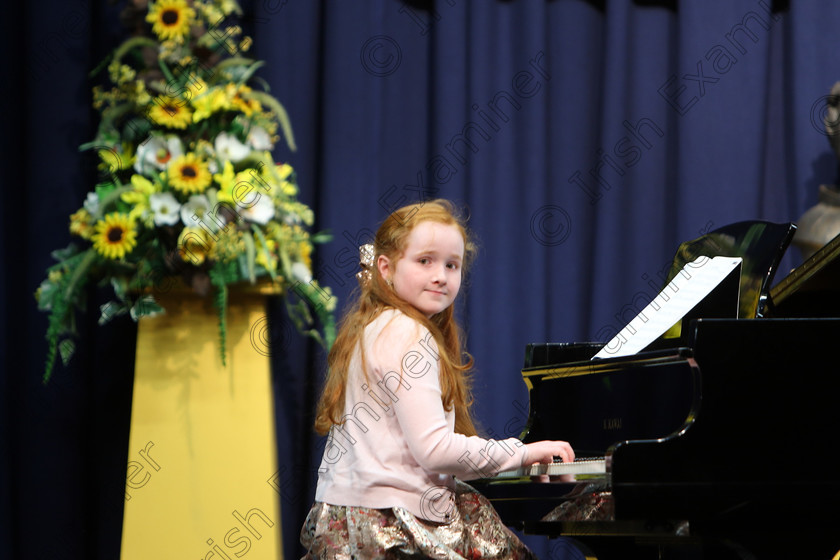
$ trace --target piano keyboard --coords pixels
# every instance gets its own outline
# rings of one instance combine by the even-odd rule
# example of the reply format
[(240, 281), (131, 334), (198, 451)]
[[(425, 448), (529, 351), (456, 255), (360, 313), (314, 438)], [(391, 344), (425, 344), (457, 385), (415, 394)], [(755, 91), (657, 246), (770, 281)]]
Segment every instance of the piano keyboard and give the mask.
[(537, 464), (515, 470), (499, 472), (493, 479), (515, 478), (546, 475), (550, 476), (591, 474), (598, 475), (606, 475), (606, 465), (605, 458), (601, 457), (589, 457), (577, 459), (570, 463), (565, 463), (561, 462), (549, 464)]

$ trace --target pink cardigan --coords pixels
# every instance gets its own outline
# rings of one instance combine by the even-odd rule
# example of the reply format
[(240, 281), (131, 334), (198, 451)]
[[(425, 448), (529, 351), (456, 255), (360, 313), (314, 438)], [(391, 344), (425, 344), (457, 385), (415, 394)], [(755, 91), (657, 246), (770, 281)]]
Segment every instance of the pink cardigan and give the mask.
[(383, 312), (365, 328), (363, 341), (367, 380), (362, 372), (360, 351), (353, 356), (348, 374), (343, 424), (331, 428), (320, 467), (315, 499), (329, 504), (378, 508), (402, 507), (419, 517), (438, 522), (448, 522), (454, 504), (454, 476), (466, 480), (492, 476), (498, 471), (515, 469), (529, 463), (526, 448), (517, 438), (491, 440), (454, 433), (454, 410), (445, 411), (442, 405), (437, 347), (431, 334), (425, 327), (398, 311), (389, 309)]

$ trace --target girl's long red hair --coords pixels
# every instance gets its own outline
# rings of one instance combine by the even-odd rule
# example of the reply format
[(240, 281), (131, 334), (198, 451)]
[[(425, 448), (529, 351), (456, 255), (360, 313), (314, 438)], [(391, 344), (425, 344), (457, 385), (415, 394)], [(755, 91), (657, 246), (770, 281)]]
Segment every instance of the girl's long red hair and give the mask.
[[(446, 410), (455, 410), (455, 431), (467, 435), (477, 435), (470, 411), (472, 402), (470, 373), (474, 361), (462, 346), (463, 334), (454, 316), (453, 305), (430, 318), (398, 297), (374, 266), (369, 268), (371, 278), (360, 290), (358, 297), (340, 322), (338, 334), (327, 359), (327, 377), (317, 408), (314, 426), (318, 434), (325, 435), (332, 426), (342, 422), (346, 387), (351, 359), (360, 344), (365, 327), (387, 308), (397, 309), (426, 327), (432, 334), (438, 347), (442, 404)], [(430, 221), (457, 227), (464, 237), (465, 251), (462, 270), (466, 273), (467, 267), (475, 253), (475, 245), (470, 239), (464, 220), (448, 200), (439, 199), (406, 206), (392, 213), (378, 229), (373, 245), (376, 257), (384, 254), (394, 263), (403, 255), (408, 235), (419, 222)]]

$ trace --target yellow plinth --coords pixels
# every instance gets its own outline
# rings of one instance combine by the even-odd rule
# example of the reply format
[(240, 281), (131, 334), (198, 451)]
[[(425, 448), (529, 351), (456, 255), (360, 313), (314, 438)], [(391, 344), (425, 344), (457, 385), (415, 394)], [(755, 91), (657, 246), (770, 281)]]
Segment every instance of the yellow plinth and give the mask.
[(222, 366), (216, 312), (210, 301), (185, 292), (158, 297), (167, 313), (139, 322), (122, 540), (122, 560), (140, 560), (172, 558), (218, 560), (242, 558), (250, 560), (282, 558), (279, 497), (269, 482), (277, 470), (276, 446), (269, 360), (266, 339), (265, 295), (232, 292), (228, 312), (227, 367)]

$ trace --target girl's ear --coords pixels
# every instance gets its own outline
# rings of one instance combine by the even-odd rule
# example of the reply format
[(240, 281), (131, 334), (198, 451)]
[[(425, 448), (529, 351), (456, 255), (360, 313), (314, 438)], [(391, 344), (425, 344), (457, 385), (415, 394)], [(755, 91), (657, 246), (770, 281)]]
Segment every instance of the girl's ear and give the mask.
[(390, 260), (387, 256), (383, 255), (379, 255), (377, 259), (376, 265), (381, 277), (386, 281), (390, 280), (390, 278), (393, 272), (391, 268), (391, 264)]

